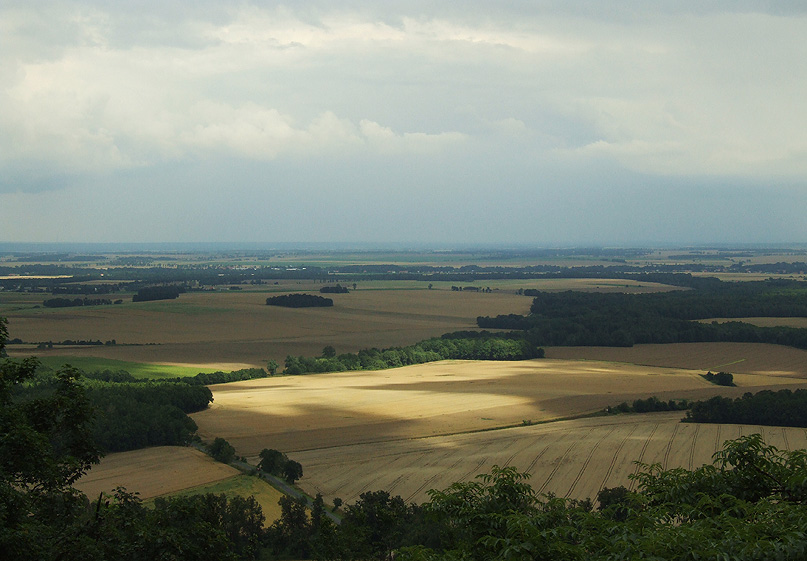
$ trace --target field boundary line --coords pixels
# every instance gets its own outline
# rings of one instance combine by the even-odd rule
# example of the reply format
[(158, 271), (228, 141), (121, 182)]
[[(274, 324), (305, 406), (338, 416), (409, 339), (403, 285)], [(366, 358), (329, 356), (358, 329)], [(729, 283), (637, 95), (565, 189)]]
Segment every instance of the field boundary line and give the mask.
[(616, 427), (612, 427), (605, 435), (601, 437), (591, 449), (588, 455), (571, 486), (565, 496), (569, 498), (573, 492), (591, 460), (599, 445), (616, 430)]
[[(648, 446), (660, 425), (660, 423), (656, 423), (644, 443), (638, 459), (635, 461), (636, 467), (635, 467), (633, 475), (637, 475), (640, 467), (639, 465), (644, 461), (644, 457)], [(629, 486), (629, 490), (633, 490), (635, 482), (635, 480), (631, 480)]]
[(561, 457), (559, 458), (557, 463), (553, 469), (547, 477), (543, 484), (538, 491), (539, 494), (542, 493), (556, 473), (558, 472), (564, 460), (575, 446), (581, 441), (585, 438), (589, 436), (594, 429), (591, 427), (584, 437), (576, 438), (569, 446)]
[(694, 433), (692, 437), (692, 442), (690, 448), (688, 463), (688, 468), (691, 472), (693, 470), (694, 458), (698, 435), (700, 430), (700, 424), (696, 425)]
[(603, 479), (599, 487), (598, 492), (604, 488), (611, 474), (616, 463), (616, 461), (622, 449), (627, 441), (633, 434), (636, 430), (639, 424), (634, 424), (631, 429), (631, 430), (622, 440), (614, 453), (609, 466)]
[(674, 427), (673, 432), (668, 442), (666, 447), (662, 465), (662, 469), (667, 470), (669, 456), (672, 446), (674, 440), (677, 434), (680, 425), (676, 424)]

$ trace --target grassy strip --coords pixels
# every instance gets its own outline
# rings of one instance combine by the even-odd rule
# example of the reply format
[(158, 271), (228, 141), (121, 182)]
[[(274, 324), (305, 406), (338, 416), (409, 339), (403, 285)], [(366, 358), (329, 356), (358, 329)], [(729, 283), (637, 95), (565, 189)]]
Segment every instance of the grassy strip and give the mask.
[(55, 370), (67, 364), (87, 372), (109, 370), (113, 371), (124, 370), (128, 372), (134, 377), (140, 379), (162, 379), (195, 376), (201, 372), (208, 373), (217, 372), (216, 368), (203, 368), (196, 366), (187, 366), (165, 365), (125, 361), (96, 357), (60, 356), (39, 356), (38, 360), (45, 366)]
[[(190, 496), (208, 493), (223, 494), (229, 497), (239, 496), (246, 498), (253, 495), (261, 507), (266, 518), (265, 525), (268, 526), (281, 517), (281, 511), (278, 503), (283, 494), (265, 481), (255, 476), (243, 475), (235, 475), (235, 476), (216, 482), (194, 487), (170, 494), (170, 496)], [(148, 506), (153, 506), (155, 498), (143, 502)]]

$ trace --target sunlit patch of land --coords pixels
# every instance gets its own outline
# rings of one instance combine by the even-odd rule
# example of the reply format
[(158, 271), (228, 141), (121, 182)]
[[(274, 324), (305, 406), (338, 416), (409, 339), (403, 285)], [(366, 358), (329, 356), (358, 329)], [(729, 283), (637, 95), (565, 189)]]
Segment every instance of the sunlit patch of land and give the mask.
[(712, 454), (722, 448), (723, 441), (754, 433), (761, 433), (768, 444), (790, 450), (807, 447), (807, 432), (800, 428), (680, 423), (683, 413), (675, 412), (588, 418), (517, 427), (503, 430), (364, 444), (299, 452), (294, 455), (305, 467), (305, 476), (299, 485), (310, 493), (321, 492), (328, 501), (336, 496), (352, 503), (364, 492), (382, 488), (409, 501), (420, 502), (428, 499), (428, 489), (445, 489), (454, 482), (471, 480), (479, 473), (489, 473), (494, 465), (514, 467), (531, 475), (530, 484), (539, 492), (580, 499), (593, 498), (602, 487), (635, 486), (628, 476), (638, 470), (634, 462), (659, 463), (665, 468), (683, 467), (690, 470), (711, 462)]
[[(265, 518), (265, 525), (268, 526), (282, 515), (278, 501), (284, 495), (265, 481), (257, 477), (242, 474), (218, 481), (170, 493), (171, 496), (189, 496), (209, 493), (216, 494), (223, 494), (229, 497), (239, 496), (244, 498), (253, 497), (260, 505)], [(104, 469), (102, 465), (94, 469)]]
[(288, 452), (468, 432), (520, 424), (524, 421), (539, 422), (594, 413), (608, 406), (655, 395), (662, 399), (698, 399), (718, 395), (740, 395), (747, 391), (776, 387), (806, 387), (805, 379), (750, 374), (738, 379), (738, 388), (723, 388), (707, 383), (700, 374), (705, 371), (653, 367), (595, 361), (540, 360), (513, 362), (479, 361), (446, 361), (387, 370), (269, 378), (211, 386), (215, 400), (209, 409), (192, 415), (204, 440), (219, 436), (228, 440), (240, 455), (255, 458), (262, 448), (275, 448)]
[(147, 499), (228, 479), (240, 473), (237, 469), (214, 460), (193, 447), (155, 447), (132, 451), (110, 454), (103, 458), (98, 466), (94, 467), (74, 485), (91, 499), (98, 497), (100, 493), (112, 493), (117, 486), (122, 486), (131, 492), (138, 492), (141, 499)]

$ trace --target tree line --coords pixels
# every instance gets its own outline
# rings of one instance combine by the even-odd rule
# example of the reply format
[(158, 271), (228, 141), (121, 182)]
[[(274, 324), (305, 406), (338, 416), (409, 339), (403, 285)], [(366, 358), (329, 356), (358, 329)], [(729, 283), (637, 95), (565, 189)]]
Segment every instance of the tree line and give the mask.
[(266, 305), (278, 306), (294, 308), (313, 307), (333, 307), (333, 299), (302, 293), (293, 293), (295, 294), (282, 295), (266, 298)]
[(785, 389), (774, 392), (766, 390), (755, 393), (745, 393), (742, 397), (733, 399), (716, 395), (708, 400), (693, 403), (684, 420), (688, 422), (705, 423), (724, 423), (773, 426), (807, 427), (807, 390), (799, 389), (793, 391)]
[(284, 374), (295, 375), (301, 374), (361, 370), (377, 370), (451, 359), (474, 360), (524, 360), (544, 357), (544, 351), (521, 338), (498, 338), (489, 333), (481, 333), (474, 337), (469, 336), (458, 338), (450, 334), (442, 337), (429, 339), (408, 347), (394, 347), (380, 350), (375, 348), (361, 350), (357, 353), (337, 354), (325, 351), (321, 357), (286, 356)]
[(739, 321), (702, 323), (695, 320), (717, 317), (738, 318), (755, 316), (772, 317), (807, 317), (807, 283), (787, 280), (774, 280), (738, 283), (724, 283), (716, 279), (700, 280), (693, 284), (699, 287), (693, 290), (645, 294), (587, 293), (569, 291), (558, 293), (540, 292), (534, 299), (528, 316), (512, 314), (493, 317), (479, 316), (477, 320), (478, 327), (517, 330), (523, 331), (524, 338), (534, 344), (545, 346), (629, 346), (646, 343), (703, 342), (762, 342), (807, 348), (807, 329), (784, 327), (759, 327)]
[(175, 299), (179, 297), (180, 293), (186, 291), (183, 287), (172, 285), (166, 285), (164, 286), (149, 286), (140, 288), (132, 298), (132, 302), (139, 302), (160, 300)]
[[(77, 298), (73, 299), (65, 298), (52, 298), (43, 301), (43, 306), (50, 308), (73, 307), (86, 306), (112, 305), (113, 301), (109, 299), (99, 299)], [(114, 304), (121, 304), (123, 300), (116, 300)]]

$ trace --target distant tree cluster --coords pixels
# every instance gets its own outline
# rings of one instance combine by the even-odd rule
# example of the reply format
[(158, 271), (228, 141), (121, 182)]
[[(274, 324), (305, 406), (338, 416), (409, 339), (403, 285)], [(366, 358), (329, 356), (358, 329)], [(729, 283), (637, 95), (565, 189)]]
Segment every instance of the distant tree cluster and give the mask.
[(606, 413), (641, 413), (671, 411), (679, 411), (688, 409), (693, 405), (687, 400), (677, 400), (671, 399), (667, 401), (660, 400), (655, 396), (645, 399), (636, 399), (630, 404), (623, 402), (616, 406), (606, 408)]
[(108, 294), (121, 291), (124, 286), (126, 286), (116, 283), (107, 283), (103, 284), (71, 284), (52, 287), (54, 288), (50, 291), (54, 296), (60, 294)]
[(302, 293), (295, 293), (293, 294), (283, 295), (267, 298), (265, 303), (269, 305), (295, 308), (314, 307), (333, 307), (333, 299)]
[[(774, 317), (807, 317), (807, 282), (774, 280), (742, 283), (723, 283), (716, 279), (696, 280), (692, 278), (693, 290), (645, 294), (563, 292), (557, 293), (537, 292), (528, 317), (514, 314), (477, 318), (478, 327), (525, 331), (524, 337), (535, 345), (548, 346), (631, 346), (635, 344), (720, 341), (743, 342), (762, 342), (807, 348), (807, 329), (786, 327), (759, 327), (739, 321), (703, 323), (694, 320), (713, 318)], [(681, 282), (687, 279), (672, 279)]]
[(450, 335), (426, 340), (411, 346), (382, 349), (364, 349), (355, 354), (351, 353), (336, 355), (330, 352), (331, 347), (325, 347), (322, 357), (287, 356), (284, 373), (289, 375), (356, 370), (377, 370), (451, 359), (476, 360), (523, 360), (544, 357), (544, 351), (519, 338), (499, 338), (492, 335), (474, 337), (460, 338)]
[(339, 283), (334, 286), (325, 286), (320, 288), (319, 292), (322, 293), (343, 294), (349, 293), (348, 287), (340, 285)]
[(740, 398), (734, 399), (718, 396), (706, 400), (693, 403), (684, 420), (688, 422), (707, 423), (723, 423), (776, 426), (807, 427), (807, 390), (799, 389), (792, 392), (785, 389), (774, 392), (769, 390), (761, 391), (755, 394), (747, 393)]
[(283, 453), (274, 449), (264, 449), (259, 454), (260, 460), (258, 466), (260, 470), (275, 476), (284, 478), (288, 483), (292, 484), (303, 476), (303, 468), (300, 463), (290, 459)]
[[(87, 306), (112, 305), (114, 301), (107, 299), (99, 299), (77, 298), (73, 299), (63, 298), (51, 298), (43, 301), (43, 307), (54, 308), (70, 307)], [(116, 300), (115, 303), (122, 303), (122, 300)]]
[(477, 292), (490, 293), (493, 291), (488, 287), (484, 288), (475, 286), (451, 286), (451, 291), (466, 292)]
[[(78, 340), (66, 339), (61, 341), (55, 341), (40, 342), (36, 343), (38, 349), (52, 349), (54, 345), (77, 346), (111, 346), (117, 344), (115, 339), (108, 340), (104, 342), (100, 340), (84, 340), (82, 339)], [(22, 340), (15, 339), (20, 343), (22, 343)]]
[(133, 296), (132, 301), (136, 302), (153, 301), (157, 300), (176, 299), (184, 289), (178, 286), (172, 285), (167, 285), (163, 286), (151, 286), (142, 288)]
[(723, 372), (713, 373), (708, 371), (707, 374), (703, 375), (704, 379), (716, 385), (732, 387), (735, 386), (733, 380), (733, 376), (731, 373)]
[(267, 372), (261, 368), (249, 368), (247, 369), (241, 369), (229, 372), (225, 372), (219, 371), (211, 373), (200, 373), (191, 377), (181, 377), (172, 379), (172, 382), (193, 385), (208, 385), (242, 381), (267, 377)]

